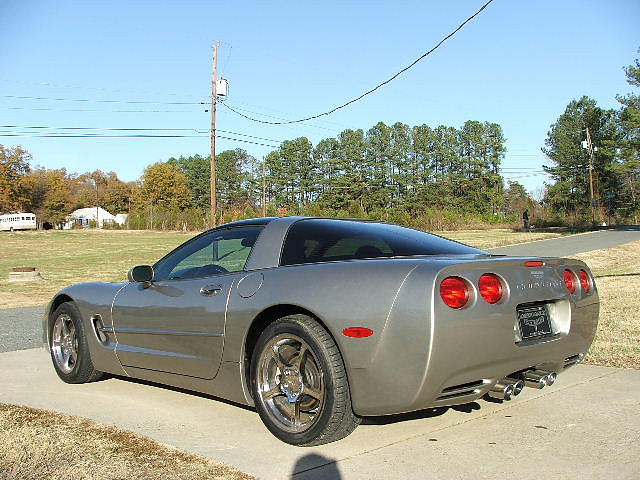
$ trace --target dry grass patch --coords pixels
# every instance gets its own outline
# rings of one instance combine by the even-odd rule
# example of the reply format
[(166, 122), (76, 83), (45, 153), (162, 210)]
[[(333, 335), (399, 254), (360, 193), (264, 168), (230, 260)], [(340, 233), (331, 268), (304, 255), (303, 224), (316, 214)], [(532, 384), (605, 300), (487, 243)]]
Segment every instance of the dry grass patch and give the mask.
[(600, 318), (596, 338), (585, 361), (589, 364), (640, 369), (640, 309), (638, 308), (640, 292), (640, 240), (612, 248), (588, 252), (574, 256), (588, 263), (594, 275), (600, 299)]
[(0, 480), (40, 480), (44, 479), (71, 480), (106, 480), (125, 479), (130, 480), (250, 480), (255, 478), (230, 467), (196, 455), (183, 452), (150, 439), (110, 426), (105, 426), (89, 420), (38, 409), (4, 404), (0, 404)]

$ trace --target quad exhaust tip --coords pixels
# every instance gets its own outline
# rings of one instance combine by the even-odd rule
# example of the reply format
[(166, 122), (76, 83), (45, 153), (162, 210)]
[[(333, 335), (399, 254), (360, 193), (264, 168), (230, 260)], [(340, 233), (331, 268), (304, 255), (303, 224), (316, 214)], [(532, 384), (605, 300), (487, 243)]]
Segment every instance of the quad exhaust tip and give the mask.
[(551, 372), (540, 370), (532, 370), (523, 373), (523, 377), (525, 385), (532, 388), (541, 389), (546, 386), (550, 386), (554, 384), (557, 376), (557, 372)]
[(525, 385), (525, 383), (521, 380), (510, 378), (506, 378), (501, 381), (495, 384), (488, 393), (490, 397), (506, 401), (510, 400), (515, 396), (519, 395), (522, 391)]
[(493, 385), (487, 394), (492, 398), (508, 401), (522, 392), (525, 386), (540, 389), (554, 384), (557, 376), (557, 372), (552, 372), (540, 370), (531, 370), (523, 373), (521, 378), (507, 377)]

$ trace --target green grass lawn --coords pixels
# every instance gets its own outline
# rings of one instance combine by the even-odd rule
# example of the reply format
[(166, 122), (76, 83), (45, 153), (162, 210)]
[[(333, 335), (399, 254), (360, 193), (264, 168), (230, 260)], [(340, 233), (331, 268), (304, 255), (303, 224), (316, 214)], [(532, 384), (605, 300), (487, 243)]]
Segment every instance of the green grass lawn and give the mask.
[[(153, 263), (178, 245), (195, 235), (194, 233), (142, 231), (92, 230), (60, 231), (0, 232), (0, 308), (41, 305), (47, 303), (56, 292), (68, 285), (88, 281), (125, 281), (128, 269), (136, 265)], [(506, 229), (442, 232), (443, 236), (483, 249), (535, 240), (557, 237), (559, 233), (516, 232)], [(44, 281), (25, 283), (9, 283), (7, 279), (11, 267), (31, 266), (38, 268), (44, 278)]]

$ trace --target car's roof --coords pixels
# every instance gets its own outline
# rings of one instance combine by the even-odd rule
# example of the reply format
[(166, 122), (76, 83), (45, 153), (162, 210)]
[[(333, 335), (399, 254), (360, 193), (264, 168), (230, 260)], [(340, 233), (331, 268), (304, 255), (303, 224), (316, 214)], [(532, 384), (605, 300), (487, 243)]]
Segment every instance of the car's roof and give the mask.
[(342, 221), (353, 221), (371, 223), (385, 223), (378, 221), (369, 219), (355, 218), (325, 217), (297, 216), (292, 217), (263, 217), (240, 220), (223, 224), (218, 227), (230, 227), (254, 225), (265, 225), (276, 219), (287, 218), (298, 220), (306, 220), (310, 219), (317, 220)]
[(288, 217), (263, 217), (234, 221), (220, 225), (220, 227), (255, 225), (265, 225), (274, 220), (279, 219), (288, 218), (296, 220), (307, 220), (311, 219), (316, 220), (343, 221), (351, 221), (371, 223), (386, 223), (384, 222), (375, 220), (359, 218), (326, 217), (298, 216), (290, 216)]
[(271, 221), (280, 217), (263, 217), (259, 218), (256, 218), (240, 220), (220, 225), (220, 227), (238, 226), (253, 225), (266, 225)]

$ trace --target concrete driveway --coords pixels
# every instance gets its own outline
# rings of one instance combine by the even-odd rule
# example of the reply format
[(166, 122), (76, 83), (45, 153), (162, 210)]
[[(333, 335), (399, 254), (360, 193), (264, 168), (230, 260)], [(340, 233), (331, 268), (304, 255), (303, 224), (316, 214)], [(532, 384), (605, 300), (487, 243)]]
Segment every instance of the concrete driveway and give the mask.
[(26, 405), (78, 415), (137, 432), (176, 447), (221, 461), (264, 479), (341, 479), (345, 480), (467, 478), (515, 478), (522, 479), (559, 478), (599, 478), (636, 479), (640, 469), (640, 371), (579, 365), (560, 375), (555, 385), (541, 390), (527, 389), (512, 402), (494, 403), (483, 400), (455, 408), (430, 410), (405, 415), (370, 419), (347, 438), (333, 444), (310, 448), (291, 447), (277, 440), (263, 427), (255, 411), (209, 397), (125, 379), (113, 378), (86, 385), (68, 385), (59, 380), (52, 369), (48, 355), (42, 348), (0, 353), (0, 402)]

